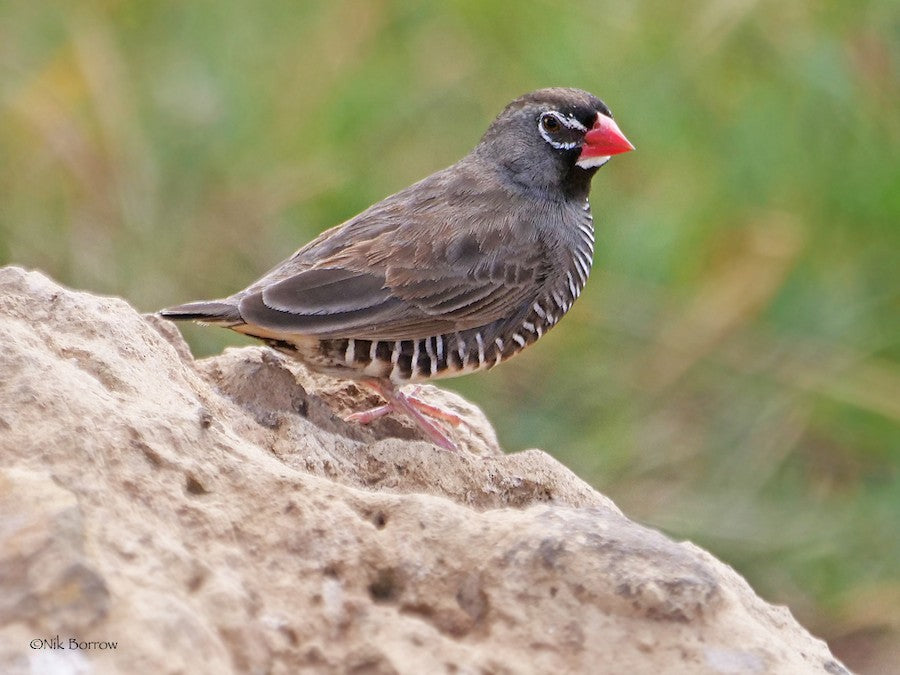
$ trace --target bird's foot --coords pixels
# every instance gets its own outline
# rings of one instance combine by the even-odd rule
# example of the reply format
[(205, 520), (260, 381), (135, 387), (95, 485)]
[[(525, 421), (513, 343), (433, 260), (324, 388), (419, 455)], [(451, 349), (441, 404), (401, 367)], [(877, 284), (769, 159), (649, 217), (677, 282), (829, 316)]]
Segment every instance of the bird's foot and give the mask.
[(437, 426), (428, 417), (441, 420), (456, 427), (463, 421), (459, 416), (427, 403), (413, 395), (406, 395), (394, 387), (391, 383), (379, 380), (365, 380), (367, 384), (386, 400), (386, 404), (367, 410), (351, 414), (345, 419), (363, 424), (367, 424), (394, 411), (402, 412), (412, 419), (425, 433), (431, 441), (440, 447), (450, 451), (458, 451), (457, 445)]
[(346, 421), (355, 422), (362, 424), (368, 424), (390, 413), (396, 408), (391, 404), (386, 404), (362, 411), (356, 412), (349, 415), (345, 418)]
[[(408, 395), (397, 392), (400, 396), (404, 396), (407, 402), (413, 406), (426, 416), (443, 421), (455, 427), (462, 423), (462, 418), (455, 414), (428, 403), (414, 395)], [(363, 424), (367, 424), (397, 410), (397, 406), (391, 403), (387, 403), (367, 410), (353, 413), (347, 416), (346, 420)]]
[(397, 392), (422, 413), (427, 416), (447, 423), (454, 427), (459, 426), (464, 420), (457, 415), (441, 408), (430, 404), (417, 396), (422, 387), (416, 386), (413, 390), (411, 394), (407, 395)]

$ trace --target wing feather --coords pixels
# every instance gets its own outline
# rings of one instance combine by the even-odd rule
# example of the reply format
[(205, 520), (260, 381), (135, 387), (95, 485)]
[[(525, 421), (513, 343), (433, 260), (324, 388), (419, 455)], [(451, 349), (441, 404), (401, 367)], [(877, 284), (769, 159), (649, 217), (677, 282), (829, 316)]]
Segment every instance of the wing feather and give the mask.
[[(254, 325), (273, 331), (324, 338), (351, 338), (381, 340), (410, 340), (477, 327), (514, 315), (532, 303), (550, 268), (549, 252), (526, 213), (525, 221), (512, 221), (502, 194), (466, 174), (442, 172), (376, 205), (339, 227), (329, 230), (237, 297), (240, 313), (250, 329)], [(432, 208), (437, 201), (447, 203), (448, 195), (455, 208), (443, 210)]]

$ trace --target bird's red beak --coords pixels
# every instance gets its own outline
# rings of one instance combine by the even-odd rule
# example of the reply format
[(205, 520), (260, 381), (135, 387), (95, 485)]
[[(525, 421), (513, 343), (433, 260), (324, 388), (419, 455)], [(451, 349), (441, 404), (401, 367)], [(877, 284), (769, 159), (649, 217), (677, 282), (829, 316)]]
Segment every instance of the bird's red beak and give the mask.
[(606, 161), (610, 156), (631, 151), (635, 149), (633, 145), (626, 138), (612, 118), (598, 112), (596, 121), (591, 129), (587, 131), (584, 137), (584, 143), (577, 163), (584, 168), (592, 166), (598, 166)]

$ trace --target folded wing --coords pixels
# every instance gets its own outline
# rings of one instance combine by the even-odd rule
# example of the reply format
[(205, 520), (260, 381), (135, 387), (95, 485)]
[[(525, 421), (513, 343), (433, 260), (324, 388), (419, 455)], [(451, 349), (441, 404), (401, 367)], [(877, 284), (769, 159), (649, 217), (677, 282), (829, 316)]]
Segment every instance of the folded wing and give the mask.
[(358, 243), (291, 275), (277, 274), (274, 283), (255, 287), (239, 300), (238, 309), (244, 322), (267, 330), (325, 338), (349, 338), (384, 340), (416, 339), (484, 325), (513, 315), (531, 303), (548, 264), (540, 244), (533, 240), (501, 243), (488, 232), (468, 236), (448, 237), (446, 241), (416, 241), (397, 244), (392, 232)]

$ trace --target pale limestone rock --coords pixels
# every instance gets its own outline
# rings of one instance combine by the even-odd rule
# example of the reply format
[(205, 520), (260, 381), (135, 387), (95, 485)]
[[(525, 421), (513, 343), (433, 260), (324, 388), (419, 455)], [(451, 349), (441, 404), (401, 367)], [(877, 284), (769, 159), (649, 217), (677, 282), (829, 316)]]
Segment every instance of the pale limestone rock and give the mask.
[[(368, 429), (347, 424), (338, 415), (376, 402), (356, 385), (320, 378), (265, 348), (244, 348), (196, 363), (171, 323), (138, 314), (122, 301), (66, 290), (39, 274), (8, 267), (0, 270), (0, 625), (0, 673), (845, 673), (821, 642), (797, 624), (786, 609), (764, 603), (733, 570), (690, 543), (677, 543), (624, 517), (614, 505), (540, 450), (503, 456), (481, 411), (454, 396), (428, 386), (421, 394), (458, 410), (468, 423), (454, 432), (463, 452), (449, 453), (420, 440), (403, 420), (386, 419)], [(30, 648), (30, 640), (58, 636), (66, 649)], [(94, 647), (68, 650), (70, 638)]]

